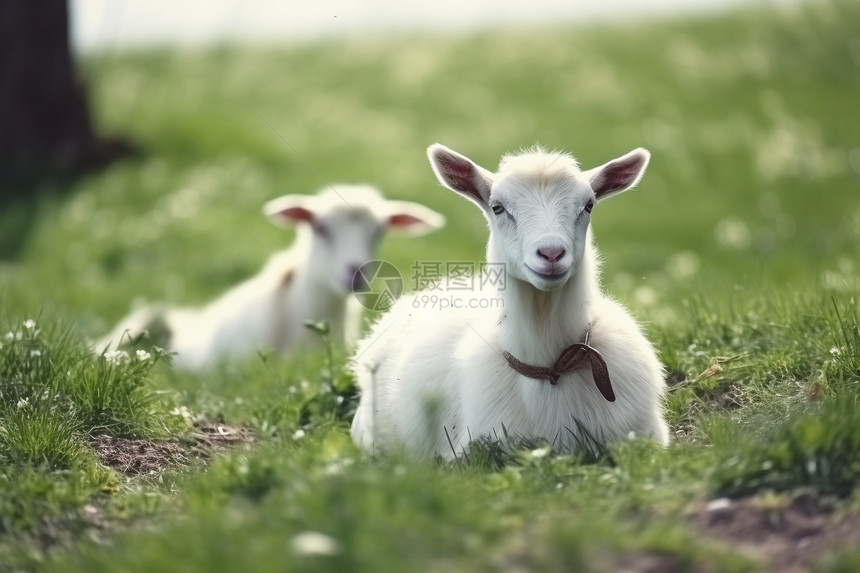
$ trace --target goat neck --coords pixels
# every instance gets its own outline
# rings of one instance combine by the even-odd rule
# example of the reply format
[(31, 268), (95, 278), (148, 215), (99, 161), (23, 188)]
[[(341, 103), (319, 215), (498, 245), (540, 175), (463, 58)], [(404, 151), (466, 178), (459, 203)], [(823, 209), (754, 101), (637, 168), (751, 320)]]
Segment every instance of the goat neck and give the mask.
[(555, 361), (562, 349), (578, 341), (596, 318), (595, 306), (600, 296), (596, 251), (589, 240), (584, 250), (583, 257), (577, 269), (563, 286), (553, 291), (541, 291), (528, 282), (509, 275), (504, 288), (497, 292), (503, 301), (502, 316), (499, 325), (499, 342), (502, 348), (527, 363), (550, 365)]

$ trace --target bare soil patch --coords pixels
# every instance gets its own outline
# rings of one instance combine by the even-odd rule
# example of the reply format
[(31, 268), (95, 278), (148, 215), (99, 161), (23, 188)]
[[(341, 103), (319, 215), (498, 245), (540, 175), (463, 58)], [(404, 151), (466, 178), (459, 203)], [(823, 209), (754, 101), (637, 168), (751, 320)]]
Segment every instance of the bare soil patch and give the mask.
[(784, 573), (803, 573), (809, 571), (832, 551), (845, 548), (856, 548), (860, 542), (860, 511), (843, 512), (837, 509), (838, 505), (832, 501), (802, 494), (782, 502), (755, 497), (733, 499), (723, 498), (715, 500), (695, 509), (690, 518), (695, 527), (704, 534), (741, 550), (748, 554), (761, 559), (768, 571)]
[(255, 432), (251, 427), (229, 425), (222, 422), (214, 422), (202, 421), (195, 423), (195, 429), (192, 435), (198, 442), (198, 448), (208, 449), (212, 453), (218, 453), (224, 450), (237, 448), (244, 449), (250, 449), (256, 443), (257, 437)]
[(673, 555), (660, 553), (640, 551), (618, 554), (599, 554), (590, 562), (590, 567), (595, 571), (618, 573), (684, 573), (689, 570), (688, 564), (678, 557)]
[(127, 476), (157, 475), (168, 469), (187, 466), (196, 461), (206, 462), (213, 455), (232, 448), (251, 448), (256, 442), (256, 434), (250, 427), (234, 426), (221, 422), (200, 421), (195, 424), (190, 436), (194, 442), (182, 442), (160, 441), (104, 435), (97, 435), (92, 438), (91, 444), (103, 464)]
[(92, 444), (102, 464), (128, 476), (148, 475), (155, 475), (172, 466), (184, 466), (189, 464), (190, 451), (188, 447), (176, 442), (164, 442), (141, 439), (118, 437), (104, 434), (93, 437)]

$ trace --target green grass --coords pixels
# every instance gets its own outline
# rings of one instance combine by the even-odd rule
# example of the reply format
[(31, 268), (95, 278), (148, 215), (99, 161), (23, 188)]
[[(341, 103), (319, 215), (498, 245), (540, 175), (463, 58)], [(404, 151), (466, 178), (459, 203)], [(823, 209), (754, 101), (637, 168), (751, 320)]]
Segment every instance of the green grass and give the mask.
[(59, 515), (65, 510), (78, 507), (100, 492), (116, 489), (117, 477), (101, 465), (89, 444), (91, 438), (100, 434), (163, 439), (184, 434), (189, 426), (183, 417), (175, 414), (173, 395), (155, 391), (147, 377), (158, 358), (158, 354), (94, 356), (73, 331), (60, 325), (45, 328), (41, 322), (28, 319), (5, 329), (0, 352), (0, 461), (5, 469), (0, 474), (4, 487), (0, 488), (0, 535), (36, 527), (41, 519)]
[[(658, 556), (671, 571), (750, 571), (763, 563), (690, 527), (688, 515), (707, 500), (724, 495), (790, 496), (807, 491), (848, 513), (856, 510), (860, 426), (860, 330), (856, 298), (860, 292), (860, 151), (858, 5), (835, 0), (784, 11), (747, 11), (708, 19), (616, 26), (491, 31), (476, 35), (323, 42), (286, 48), (229, 48), (99, 55), (82, 61), (101, 129), (127, 134), (144, 148), (141, 154), (84, 177), (21, 189), (4, 182), (0, 216), (0, 345), (0, 566), (28, 571), (277, 570), (425, 571), (430, 570), (615, 570), (635, 555)], [(94, 356), (87, 346), (139, 301), (200, 304), (257, 270), (270, 254), (293, 238), (265, 222), (259, 207), (278, 194), (314, 191), (329, 182), (372, 182), (392, 197), (419, 201), (447, 215), (448, 227), (422, 239), (385, 239), (379, 254), (407, 274), (414, 260), (480, 261), (487, 231), (478, 211), (435, 183), (423, 150), (437, 140), (493, 168), (502, 153), (536, 143), (570, 150), (589, 168), (641, 145), (653, 151), (652, 163), (640, 187), (594, 210), (593, 228), (604, 258), (604, 286), (643, 322), (670, 375), (667, 414), (675, 439), (666, 451), (634, 439), (582, 456), (553, 452), (527, 439), (504, 445), (487, 439), (455, 465), (362, 455), (349, 441), (348, 425), (355, 398), (343, 348), (254, 357), (195, 374), (175, 371), (163, 354)], [(101, 465), (91, 445), (97, 434), (189, 443), (191, 417), (253, 426), (260, 444), (215, 458), (205, 473), (195, 466), (130, 479)], [(835, 549), (821, 570), (853, 571), (858, 553)], [(306, 532), (324, 533), (321, 555), (307, 555)], [(93, 511), (106, 526), (91, 524)]]

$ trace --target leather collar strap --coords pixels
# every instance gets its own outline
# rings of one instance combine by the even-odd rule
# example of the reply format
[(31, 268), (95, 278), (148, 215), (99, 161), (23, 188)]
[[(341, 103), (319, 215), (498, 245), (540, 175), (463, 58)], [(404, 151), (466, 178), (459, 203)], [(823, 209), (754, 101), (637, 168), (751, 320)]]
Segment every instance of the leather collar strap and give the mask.
[(522, 362), (506, 351), (502, 354), (510, 366), (520, 374), (531, 378), (549, 380), (552, 385), (556, 385), (561, 375), (578, 367), (587, 359), (597, 388), (606, 400), (612, 402), (616, 399), (611, 384), (606, 363), (600, 352), (588, 344), (589, 331), (585, 331), (584, 342), (572, 344), (563, 350), (553, 366), (549, 367), (534, 366)]

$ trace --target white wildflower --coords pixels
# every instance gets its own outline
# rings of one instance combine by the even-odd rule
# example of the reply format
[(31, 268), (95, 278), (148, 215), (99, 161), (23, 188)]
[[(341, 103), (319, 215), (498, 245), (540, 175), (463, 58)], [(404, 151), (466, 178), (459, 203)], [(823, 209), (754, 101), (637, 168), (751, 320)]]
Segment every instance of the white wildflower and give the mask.
[(179, 407), (175, 407), (170, 413), (175, 416), (181, 416), (184, 420), (189, 421), (193, 421), (194, 417), (192, 413), (188, 409), (185, 405)]
[(634, 297), (638, 303), (644, 306), (649, 306), (655, 304), (658, 298), (658, 292), (653, 288), (646, 285), (642, 285), (635, 289), (634, 293)]
[(339, 475), (346, 469), (353, 465), (354, 461), (352, 458), (344, 458), (331, 461), (325, 467), (323, 471), (325, 475), (330, 476)]
[(730, 499), (726, 498), (719, 498), (711, 500), (707, 503), (705, 508), (707, 512), (715, 512), (728, 510), (732, 508), (732, 503)]
[(36, 323), (32, 319), (28, 319), (23, 322), (23, 326), (28, 330), (32, 330), (31, 331), (35, 329)]
[(41, 351), (37, 349), (35, 349), (30, 351), (30, 357), (40, 357), (41, 355)]
[(292, 435), (292, 439), (294, 440), (298, 440), (302, 438), (306, 435), (304, 430), (300, 429), (299, 429)]
[(117, 365), (128, 364), (130, 361), (130, 356), (126, 351), (122, 350), (115, 350), (109, 351), (103, 354), (104, 359), (109, 363), (113, 365)]
[(834, 346), (830, 350), (830, 354), (835, 356), (841, 354), (841, 352), (839, 348)]
[(19, 408), (23, 408), (29, 406), (29, 399), (28, 397), (26, 398), (22, 398), (17, 401), (17, 407)]
[(145, 350), (139, 349), (136, 352), (137, 359), (142, 362), (145, 362), (150, 360), (151, 358), (151, 354)]
[(15, 335), (14, 333), (10, 331), (5, 334), (5, 339), (10, 341), (15, 339)]
[(535, 449), (530, 452), (531, 457), (535, 459), (539, 459), (547, 456), (551, 452), (551, 448), (547, 445), (546, 447)]
[(314, 531), (305, 531), (294, 535), (290, 541), (290, 548), (293, 553), (298, 556), (331, 556), (340, 554), (342, 550), (341, 543), (334, 538), (326, 534)]
[(746, 249), (752, 242), (752, 234), (747, 224), (737, 217), (729, 217), (720, 221), (715, 228), (715, 234), (717, 242), (722, 246), (733, 249), (740, 250)]
[(698, 273), (700, 266), (699, 258), (693, 251), (682, 251), (672, 256), (668, 264), (668, 269), (673, 278), (680, 280), (692, 278)]

